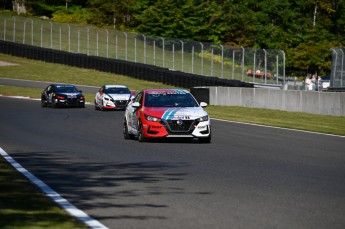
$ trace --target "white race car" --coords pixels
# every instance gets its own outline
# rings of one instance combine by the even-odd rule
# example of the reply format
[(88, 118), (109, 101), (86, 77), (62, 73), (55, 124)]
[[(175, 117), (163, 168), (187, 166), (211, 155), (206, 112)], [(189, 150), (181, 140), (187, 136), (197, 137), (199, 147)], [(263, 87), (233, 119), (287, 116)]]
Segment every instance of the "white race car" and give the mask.
[(132, 97), (131, 92), (126, 86), (122, 85), (103, 85), (96, 94), (95, 97), (95, 109), (98, 110), (114, 110), (116, 109), (121, 110), (125, 110), (126, 107), (131, 98)]

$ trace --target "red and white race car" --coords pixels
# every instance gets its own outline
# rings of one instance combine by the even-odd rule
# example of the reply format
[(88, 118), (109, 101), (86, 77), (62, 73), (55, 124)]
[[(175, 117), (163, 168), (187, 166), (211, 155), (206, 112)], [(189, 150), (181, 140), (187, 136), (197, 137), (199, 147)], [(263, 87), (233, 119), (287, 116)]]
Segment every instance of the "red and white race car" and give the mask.
[(131, 100), (126, 109), (124, 118), (123, 129), (123, 134), (125, 139), (136, 138), (141, 142), (151, 138), (159, 138), (172, 137), (179, 138), (183, 137), (192, 138), (196, 138), (203, 143), (211, 143), (211, 132), (210, 121), (207, 112), (202, 108), (207, 106), (205, 102), (198, 103), (191, 93), (185, 90), (173, 89), (149, 89), (139, 92), (133, 100)]
[(124, 110), (126, 107), (131, 98), (131, 92), (126, 86), (122, 85), (103, 85), (96, 94), (95, 97), (95, 109), (98, 110), (113, 110), (117, 109)]

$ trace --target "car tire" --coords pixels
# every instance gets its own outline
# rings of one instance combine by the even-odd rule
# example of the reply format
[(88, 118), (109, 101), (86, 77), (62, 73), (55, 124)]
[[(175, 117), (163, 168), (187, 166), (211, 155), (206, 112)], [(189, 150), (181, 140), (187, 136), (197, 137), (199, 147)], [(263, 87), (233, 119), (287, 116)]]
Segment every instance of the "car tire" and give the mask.
[(47, 103), (45, 99), (43, 98), (41, 98), (41, 107), (47, 107)]
[(100, 109), (96, 102), (96, 100), (95, 100), (94, 104), (95, 108), (94, 106), (95, 110), (99, 110)]
[(141, 121), (139, 119), (138, 124), (138, 141), (141, 142), (145, 142), (146, 140), (145, 136), (144, 138), (143, 130), (143, 126)]
[(100, 108), (101, 111), (105, 111), (104, 104), (102, 100), (102, 104)]
[(56, 107), (57, 109), (57, 105), (54, 101), (54, 97), (52, 100), (51, 106), (53, 106), (51, 107), (55, 109)]
[(82, 103), (78, 106), (81, 108), (85, 108), (85, 103)]
[(123, 133), (124, 139), (131, 139), (131, 136), (128, 131), (128, 128), (126, 119), (124, 119), (123, 126)]

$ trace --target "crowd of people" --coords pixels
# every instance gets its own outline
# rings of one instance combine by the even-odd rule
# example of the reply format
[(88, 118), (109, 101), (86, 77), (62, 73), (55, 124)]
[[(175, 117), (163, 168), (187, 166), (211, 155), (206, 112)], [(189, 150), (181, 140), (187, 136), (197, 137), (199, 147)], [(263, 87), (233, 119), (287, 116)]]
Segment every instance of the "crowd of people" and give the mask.
[(320, 76), (312, 75), (312, 77), (311, 77), (308, 75), (307, 74), (305, 81), (305, 89), (311, 91), (322, 91), (323, 87), (322, 81), (322, 77)]

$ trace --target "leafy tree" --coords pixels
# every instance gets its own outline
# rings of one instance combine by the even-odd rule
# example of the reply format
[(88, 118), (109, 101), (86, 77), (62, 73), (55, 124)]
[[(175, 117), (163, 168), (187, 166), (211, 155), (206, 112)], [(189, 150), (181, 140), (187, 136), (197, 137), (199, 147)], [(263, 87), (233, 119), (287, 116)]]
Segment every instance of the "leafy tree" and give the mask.
[(90, 21), (91, 21), (92, 16), (90, 12), (89, 12), (87, 8), (84, 8), (73, 6), (66, 9), (65, 7), (61, 7), (59, 10), (55, 11), (52, 15), (52, 20), (63, 23), (81, 23), (86, 24)]
[(12, 1), (4, 0), (0, 0), (0, 10), (12, 10)]
[(25, 0), (25, 4), (27, 8), (32, 15), (45, 16), (52, 17), (52, 16), (54, 12), (60, 10), (63, 6), (64, 8), (68, 8), (72, 6), (76, 6), (85, 7), (84, 1), (80, 0), (63, 0), (65, 1), (57, 0)]
[[(114, 26), (118, 29), (133, 30), (149, 35), (203, 41), (226, 44), (232, 46), (238, 46), (271, 49), (283, 49), (286, 53), (286, 67), (293, 69), (302, 69), (311, 73), (316, 71), (326, 73), (330, 71), (331, 54), (330, 48), (344, 45), (345, 39), (345, 0), (213, 0), (87, 0), (25, 0), (26, 7), (32, 15), (45, 15), (61, 22), (77, 22), (88, 23), (101, 26)], [(0, 0), (0, 8), (7, 5)]]
[(136, 18), (138, 25), (136, 29), (140, 32), (152, 35), (174, 38), (191, 39), (202, 41), (211, 41), (218, 42), (220, 37), (214, 35), (217, 31), (218, 28), (212, 23), (212, 19), (216, 18), (216, 13), (219, 9), (218, 6), (211, 1), (193, 0), (159, 0), (155, 2), (155, 4), (150, 6), (140, 14), (136, 14)]
[(90, 0), (87, 2), (91, 12), (94, 14), (93, 19), (91, 22), (92, 24), (101, 25), (112, 25), (116, 28), (116, 24), (123, 26), (130, 24), (133, 19), (132, 14), (132, 7), (135, 1), (133, 0), (125, 0), (127, 1), (119, 0)]

